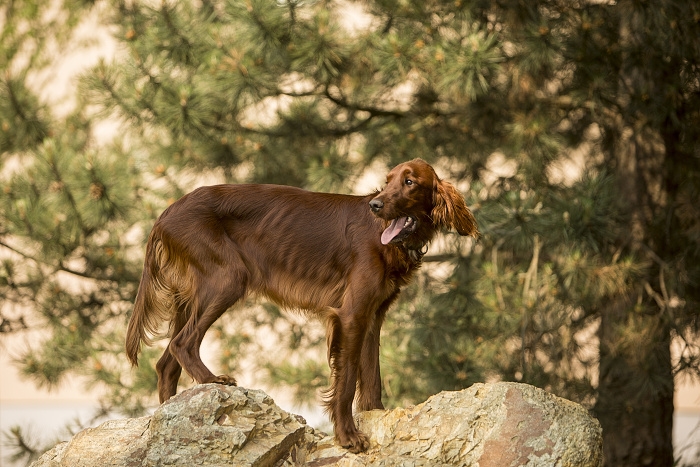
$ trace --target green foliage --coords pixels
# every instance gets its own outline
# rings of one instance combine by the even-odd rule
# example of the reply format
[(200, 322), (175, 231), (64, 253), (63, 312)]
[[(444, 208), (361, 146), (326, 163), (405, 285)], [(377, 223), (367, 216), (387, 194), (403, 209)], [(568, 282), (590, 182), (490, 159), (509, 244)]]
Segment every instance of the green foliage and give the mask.
[[(0, 209), (0, 287), (3, 297), (2, 333), (41, 329), (48, 335), (17, 358), (21, 372), (42, 386), (58, 385), (66, 373), (82, 374), (88, 383), (106, 389), (105, 410), (134, 415), (155, 403), (153, 365), (160, 351), (145, 349), (138, 369), (129, 371), (121, 351), (124, 331), (138, 283), (146, 234), (165, 205), (199, 184), (213, 181), (284, 183), (321, 191), (354, 192), (375, 189), (358, 185), (368, 167), (381, 171), (409, 158), (421, 157), (436, 165), (441, 176), (457, 184), (477, 217), (483, 237), (477, 244), (448, 233), (434, 243), (419, 276), (387, 316), (380, 353), (387, 405), (417, 402), (440, 390), (462, 388), (483, 380), (515, 380), (533, 384), (592, 407), (615, 406), (615, 392), (632, 408), (618, 416), (621, 425), (633, 413), (655, 414), (672, 393), (674, 375), (700, 376), (697, 315), (700, 254), (698, 150), (700, 45), (700, 7), (693, 2), (596, 2), (370, 1), (364, 2), (231, 0), (192, 2), (136, 2), (119, 0), (101, 5), (104, 19), (122, 49), (112, 60), (100, 62), (77, 81), (78, 107), (65, 121), (58, 121), (29, 79), (57, 58), (49, 45), (64, 43), (91, 2), (64, 2), (55, 18), (34, 2), (13, 2), (2, 10), (8, 18), (0, 36), (0, 68), (9, 70), (0, 80), (0, 159), (3, 163)], [(312, 401), (326, 381), (325, 344), (318, 327), (304, 326), (272, 305), (245, 305), (218, 324), (211, 336), (220, 350), (218, 368), (235, 374), (250, 366), (245, 356), (255, 356), (260, 384), (289, 384), (300, 401)], [(117, 120), (120, 132), (114, 142), (95, 142), (92, 123)], [(671, 337), (684, 348), (680, 356), (669, 356)], [(670, 429), (650, 438), (670, 440)], [(617, 374), (630, 383), (614, 388)], [(645, 423), (632, 422), (633, 429), (643, 431)]]

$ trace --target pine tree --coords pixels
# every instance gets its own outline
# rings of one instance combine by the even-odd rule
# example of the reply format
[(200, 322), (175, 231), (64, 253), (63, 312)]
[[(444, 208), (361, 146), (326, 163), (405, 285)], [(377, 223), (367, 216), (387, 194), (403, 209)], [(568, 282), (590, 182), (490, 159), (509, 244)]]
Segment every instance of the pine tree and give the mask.
[[(17, 364), (22, 375), (49, 390), (59, 385), (67, 373), (79, 374), (87, 386), (99, 385), (108, 391), (102, 416), (116, 408), (123, 414), (141, 414), (156, 388), (152, 370), (131, 374), (123, 360), (124, 317), (133, 303), (142, 263), (142, 247), (148, 227), (166, 204), (156, 190), (143, 190), (141, 168), (128, 144), (99, 144), (94, 140), (92, 112), (78, 96), (66, 115), (57, 116), (51, 96), (43, 92), (62, 57), (84, 46), (73, 36), (83, 16), (93, 11), (91, 2), (50, 2), (14, 1), (0, 7), (3, 18), (0, 51), (0, 183), (2, 187), (0, 198), (0, 337), (4, 353)], [(29, 463), (42, 452), (41, 443), (16, 426), (3, 435), (3, 444), (15, 444), (12, 461), (25, 460)]]
[[(381, 171), (409, 158), (422, 157), (435, 165), (443, 177), (457, 182), (477, 216), (483, 236), (477, 245), (447, 233), (432, 245), (421, 274), (387, 317), (382, 348), (384, 386), (389, 404), (419, 401), (440, 390), (464, 388), (477, 381), (501, 379), (533, 384), (589, 406), (603, 423), (608, 465), (672, 465), (671, 422), (675, 376), (698, 375), (698, 207), (698, 81), (700, 9), (695, 3), (666, 0), (657, 4), (502, 0), (497, 2), (375, 0), (355, 3), (324, 1), (207, 0), (199, 2), (113, 2), (108, 20), (126, 50), (111, 63), (103, 63), (81, 79), (80, 88), (91, 108), (123, 121), (123, 142), (97, 154), (87, 138), (34, 136), (32, 175), (14, 180), (2, 210), (9, 227), (0, 239), (22, 239), (26, 256), (42, 254), (42, 262), (83, 274), (100, 285), (89, 294), (33, 292), (23, 295), (53, 328), (52, 348), (73, 349), (71, 355), (50, 355), (57, 361), (24, 359), (24, 369), (42, 381), (58, 381), (64, 372), (93, 366), (114, 369), (99, 379), (114, 390), (107, 405), (138, 411), (153, 380), (146, 353), (138, 374), (126, 373), (110, 337), (123, 332), (140, 267), (135, 251), (164, 202), (191, 189), (198, 174), (218, 181), (284, 183), (316, 190), (352, 192), (368, 167)], [(216, 327), (223, 370), (239, 370), (242, 355), (260, 345), (250, 335), (257, 329), (278, 334), (277, 357), (257, 362), (271, 381), (294, 385), (298, 397), (309, 400), (327, 383), (322, 331), (265, 304), (227, 315)], [(22, 265), (27, 283), (47, 285), (46, 269)], [(47, 208), (66, 215), (57, 221), (46, 216)], [(670, 354), (672, 343), (683, 348), (678, 357)], [(114, 169), (125, 178), (98, 175)], [(74, 312), (83, 306), (94, 308), (90, 315)], [(348, 20), (359, 11), (359, 27)], [(138, 239), (123, 235), (137, 229)], [(571, 177), (561, 168), (576, 167)]]
[[(694, 310), (697, 306), (697, 268), (692, 264), (697, 255), (697, 242), (688, 237), (687, 227), (696, 226), (698, 217), (688, 218), (687, 199), (695, 195), (698, 187), (698, 143), (687, 144), (687, 138), (697, 139), (698, 112), (692, 109), (697, 103), (699, 46), (685, 34), (697, 34), (700, 21), (700, 8), (678, 2), (663, 2), (655, 7), (620, 1), (616, 9), (616, 30), (609, 31), (616, 47), (614, 64), (617, 77), (603, 93), (614, 105), (612, 114), (598, 120), (605, 134), (601, 148), (608, 166), (614, 170), (617, 178), (617, 192), (624, 200), (627, 217), (622, 225), (627, 228), (613, 237), (615, 248), (635, 257), (644, 267), (628, 286), (612, 295), (607, 303), (599, 304), (600, 376), (595, 411), (608, 435), (604, 446), (609, 465), (672, 465), (672, 444), (667, 435), (672, 429), (674, 374), (698, 357), (692, 350), (697, 324)], [(679, 362), (671, 358), (671, 347), (674, 335), (686, 348)]]

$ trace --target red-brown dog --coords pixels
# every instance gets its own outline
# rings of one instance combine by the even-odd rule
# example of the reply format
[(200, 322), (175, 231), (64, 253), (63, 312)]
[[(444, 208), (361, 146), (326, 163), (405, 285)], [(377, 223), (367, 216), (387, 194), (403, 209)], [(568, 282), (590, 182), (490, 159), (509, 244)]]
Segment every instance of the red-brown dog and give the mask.
[(291, 187), (271, 185), (222, 185), (199, 188), (168, 207), (156, 222), (148, 240), (143, 274), (126, 338), (126, 354), (135, 366), (142, 341), (149, 345), (161, 322), (170, 321), (171, 342), (156, 365), (160, 402), (175, 394), (182, 367), (199, 383), (237, 384), (232, 376), (213, 374), (200, 360), (200, 345), (207, 330), (225, 311), (248, 294), (262, 295), (287, 308), (310, 310), (326, 322), (328, 355), (332, 381), (325, 400), (338, 443), (356, 453), (367, 450), (368, 437), (357, 429), (352, 417), (352, 403), (356, 399), (358, 411), (382, 408), (379, 360), (379, 336), (385, 314), (420, 263), (427, 245), (439, 229), (454, 229), (461, 235), (479, 236), (475, 219), (454, 186), (439, 179), (432, 167), (420, 159), (400, 164), (388, 173), (386, 186), (381, 192), (366, 196), (314, 193)]

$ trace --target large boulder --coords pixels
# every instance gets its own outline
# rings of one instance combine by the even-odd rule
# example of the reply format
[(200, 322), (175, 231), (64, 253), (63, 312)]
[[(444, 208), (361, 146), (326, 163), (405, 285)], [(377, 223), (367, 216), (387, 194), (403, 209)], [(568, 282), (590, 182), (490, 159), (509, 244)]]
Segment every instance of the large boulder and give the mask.
[(505, 467), (514, 466), (602, 466), (602, 435), (599, 423), (581, 406), (531, 386), (513, 383), (478, 384), (461, 391), (441, 393), (414, 407), (359, 413), (356, 418), (359, 428), (370, 436), (370, 450), (361, 454), (353, 454), (334, 443), (333, 438), (306, 425), (303, 418), (283, 411), (262, 391), (213, 384), (199, 385), (172, 398), (160, 406), (152, 417), (109, 421), (95, 428), (82, 431), (67, 442), (59, 444), (34, 463), (33, 467), (85, 467), (90, 466), (149, 467), (175, 465), (185, 466), (454, 466)]

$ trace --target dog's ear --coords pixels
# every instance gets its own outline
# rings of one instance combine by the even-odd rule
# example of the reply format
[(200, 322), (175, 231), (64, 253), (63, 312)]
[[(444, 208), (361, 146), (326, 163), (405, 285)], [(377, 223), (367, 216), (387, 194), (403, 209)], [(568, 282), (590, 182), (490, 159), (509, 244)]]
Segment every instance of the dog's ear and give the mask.
[(434, 223), (438, 226), (455, 230), (462, 236), (471, 236), (478, 239), (480, 235), (476, 221), (473, 215), (467, 206), (462, 196), (454, 186), (448, 182), (436, 179), (434, 194), (434, 206), (431, 215)]

